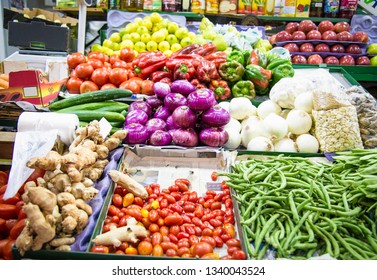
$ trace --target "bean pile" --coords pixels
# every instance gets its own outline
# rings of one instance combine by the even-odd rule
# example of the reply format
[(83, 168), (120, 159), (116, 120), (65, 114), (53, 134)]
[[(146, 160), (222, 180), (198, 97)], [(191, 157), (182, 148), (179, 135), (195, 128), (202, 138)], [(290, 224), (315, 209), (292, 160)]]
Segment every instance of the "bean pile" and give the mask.
[(309, 258), (316, 254), (322, 255), (327, 253), (338, 259), (377, 259), (377, 237), (375, 217), (377, 217), (377, 150), (356, 150), (348, 153), (342, 153), (335, 157), (335, 164), (317, 163), (305, 158), (279, 156), (265, 160), (253, 159), (241, 161), (233, 166), (233, 173), (218, 174), (218, 176), (228, 176), (227, 185), (233, 189), (240, 208), (241, 218), (241, 223), (247, 239), (249, 257), (260, 259), (264, 258), (268, 248), (274, 249), (276, 258), (304, 259)]

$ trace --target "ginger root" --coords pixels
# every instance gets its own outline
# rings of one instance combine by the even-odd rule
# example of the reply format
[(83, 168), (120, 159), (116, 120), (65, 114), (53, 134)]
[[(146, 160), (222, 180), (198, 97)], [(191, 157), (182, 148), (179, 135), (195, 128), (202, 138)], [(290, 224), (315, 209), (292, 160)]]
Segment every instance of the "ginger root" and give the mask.
[(144, 187), (139, 183), (128, 175), (116, 170), (110, 170), (108, 173), (112, 180), (119, 185), (135, 195), (145, 199), (148, 197), (148, 194)]
[(34, 181), (30, 181), (25, 184), (25, 192), (22, 196), (23, 200), (25, 203), (29, 203), (29, 202), (38, 206), (45, 215), (47, 215), (53, 213), (54, 209), (57, 204), (57, 200), (56, 195), (47, 189), (42, 187), (37, 187), (37, 186)]
[(84, 229), (88, 222), (88, 215), (85, 211), (80, 209), (74, 204), (67, 204), (61, 208), (62, 222), (62, 231), (65, 233), (72, 233), (74, 232), (79, 233)]
[(61, 159), (61, 155), (57, 152), (53, 150), (49, 151), (45, 157), (43, 157), (33, 158), (26, 163), (27, 167), (32, 168), (40, 168), (48, 171), (52, 171), (58, 169), (60, 169)]

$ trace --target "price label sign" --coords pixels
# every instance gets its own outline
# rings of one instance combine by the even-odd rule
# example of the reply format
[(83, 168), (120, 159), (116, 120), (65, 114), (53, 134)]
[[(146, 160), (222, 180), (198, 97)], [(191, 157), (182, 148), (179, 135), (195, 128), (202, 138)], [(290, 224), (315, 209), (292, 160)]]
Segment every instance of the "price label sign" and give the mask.
[(358, 5), (364, 9), (366, 11), (367, 11), (373, 15), (377, 16), (377, 0), (359, 0)]

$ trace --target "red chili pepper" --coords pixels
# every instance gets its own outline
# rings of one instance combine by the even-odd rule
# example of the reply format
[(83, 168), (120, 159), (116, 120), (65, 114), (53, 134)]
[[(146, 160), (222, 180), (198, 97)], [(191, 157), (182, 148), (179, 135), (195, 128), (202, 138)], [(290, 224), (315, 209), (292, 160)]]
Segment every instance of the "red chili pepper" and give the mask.
[(138, 55), (135, 59), (134, 59), (132, 63), (134, 67), (135, 66), (138, 65), (142, 59), (148, 55), (149, 54), (151, 53), (147, 52), (143, 52), (139, 54)]
[(172, 56), (167, 60), (166, 64), (166, 68), (170, 70), (174, 70), (176, 65), (179, 63), (190, 63), (196, 68), (201, 60), (203, 59), (203, 57), (199, 55), (195, 54), (181, 54), (173, 56)]
[(149, 55), (143, 56), (143, 58), (135, 65), (141, 68), (145, 68), (148, 67), (165, 59), (167, 57), (161, 52), (151, 52), (147, 54)]
[(145, 79), (149, 78), (152, 73), (161, 69), (164, 67), (167, 60), (167, 57), (164, 58), (166, 59), (161, 60), (161, 61), (147, 67), (142, 69), (137, 67), (135, 67), (135, 73), (138, 74), (138, 78), (139, 77), (145, 80)]
[(197, 48), (190, 53), (195, 54), (196, 54), (200, 55), (204, 57), (204, 56), (209, 55), (217, 51), (216, 45), (215, 45), (211, 43), (208, 43), (201, 46), (202, 47)]
[(210, 61), (203, 59), (199, 64), (197, 68), (197, 76), (199, 80), (203, 82), (208, 83), (212, 80), (216, 80), (220, 78), (220, 77), (216, 68), (216, 64), (211, 61)]
[(169, 71), (157, 71), (153, 73), (152, 73), (151, 77), (153, 82), (158, 82), (164, 78), (167, 78), (172, 79), (173, 77), (172, 73)]
[(176, 65), (174, 69), (174, 79), (176, 80), (185, 79), (190, 81), (191, 80), (195, 77), (196, 72), (195, 68), (192, 64), (188, 62), (188, 63), (181, 62), (177, 64)]

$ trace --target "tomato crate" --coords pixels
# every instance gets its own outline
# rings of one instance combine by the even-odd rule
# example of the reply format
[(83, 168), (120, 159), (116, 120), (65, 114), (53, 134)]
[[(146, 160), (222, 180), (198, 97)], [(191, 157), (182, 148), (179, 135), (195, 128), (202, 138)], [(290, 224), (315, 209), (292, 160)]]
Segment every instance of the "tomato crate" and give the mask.
[[(120, 163), (118, 171), (123, 172), (127, 172), (131, 177), (142, 185), (147, 186), (159, 184), (164, 192), (168, 187), (174, 185), (175, 179), (184, 178), (190, 180), (190, 187), (189, 192), (196, 192), (198, 198), (202, 197), (209, 191), (213, 191), (217, 194), (222, 191), (222, 177), (214, 178), (212, 172), (223, 172), (228, 171), (237, 153), (218, 149), (214, 149), (207, 147), (188, 149), (180, 147), (166, 147), (137, 146), (133, 147), (126, 147)], [(117, 254), (115, 249), (110, 253), (95, 253), (91, 251), (96, 244), (94, 242), (95, 238), (101, 234), (107, 218), (109, 219), (108, 212), (112, 204), (114, 193), (119, 194), (119, 188), (114, 182), (110, 188), (95, 228), (86, 254), (91, 258), (104, 259), (154, 259), (159, 260), (172, 258), (164, 254), (159, 256), (145, 255)], [(233, 237), (239, 240), (240, 248), (245, 252), (245, 248), (243, 234), (240, 230), (240, 225), (238, 219), (238, 209), (232, 206), (236, 203), (229, 192), (229, 200), (227, 205), (231, 207), (234, 214), (234, 222), (233, 226), (235, 235)], [(227, 255), (227, 247), (224, 242), (222, 247), (214, 247), (214, 252), (221, 256)], [(194, 258), (184, 257), (180, 259), (199, 259), (198, 257)], [(182, 216), (188, 214), (184, 210)], [(174, 203), (171, 203), (168, 208), (170, 209)], [(224, 203), (220, 206), (225, 210)], [(173, 225), (168, 229), (172, 232)], [(159, 206), (163, 204), (161, 199)], [(174, 236), (179, 236), (176, 232)], [(198, 234), (200, 240), (202, 236)], [(137, 248), (137, 244), (133, 245)], [(161, 206), (160, 211), (163, 210)]]

